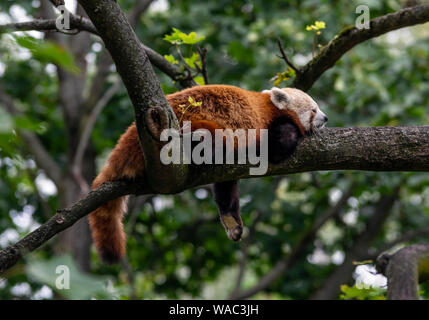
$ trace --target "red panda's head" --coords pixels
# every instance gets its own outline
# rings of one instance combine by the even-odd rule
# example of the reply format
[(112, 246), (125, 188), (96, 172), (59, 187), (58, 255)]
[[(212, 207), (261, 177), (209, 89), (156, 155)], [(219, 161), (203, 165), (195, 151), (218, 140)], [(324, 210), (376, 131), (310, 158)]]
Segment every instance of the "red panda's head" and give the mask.
[(320, 110), (317, 103), (307, 94), (299, 89), (291, 88), (283, 88), (281, 89), (274, 87), (270, 90), (263, 91), (270, 94), (270, 98), (275, 107), (292, 115), (295, 121), (299, 121), (300, 126), (304, 129), (305, 132), (310, 132), (322, 128), (328, 120), (327, 116)]

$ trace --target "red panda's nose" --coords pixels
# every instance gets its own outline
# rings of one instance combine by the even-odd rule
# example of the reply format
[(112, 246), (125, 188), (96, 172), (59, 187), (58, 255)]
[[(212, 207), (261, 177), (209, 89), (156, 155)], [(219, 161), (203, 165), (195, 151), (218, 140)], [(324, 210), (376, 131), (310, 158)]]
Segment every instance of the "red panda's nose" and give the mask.
[(324, 121), (327, 122), (328, 120), (328, 118), (325, 114), (324, 119)]

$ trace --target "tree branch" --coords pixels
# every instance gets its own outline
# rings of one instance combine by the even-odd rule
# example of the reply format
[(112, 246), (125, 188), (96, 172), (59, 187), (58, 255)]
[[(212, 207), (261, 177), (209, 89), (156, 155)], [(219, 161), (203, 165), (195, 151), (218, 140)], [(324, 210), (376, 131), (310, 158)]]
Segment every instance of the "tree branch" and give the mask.
[(356, 45), (372, 38), (377, 37), (390, 31), (427, 22), (429, 21), (429, 4), (425, 4), (403, 9), (397, 12), (385, 15), (371, 20), (369, 29), (358, 29), (352, 26), (345, 29), (336, 36), (325, 46), (321, 50), (312, 60), (303, 67), (297, 75), (292, 85), (297, 88), (306, 91), (311, 88), (314, 83), (324, 72), (330, 68), (348, 51)]
[(300, 74), (301, 72), (298, 68), (294, 66), (294, 65), (287, 56), (284, 49), (280, 38), (277, 38), (277, 42), (281, 55), (282, 56), (277, 56), (280, 58), (284, 60), (286, 64), (296, 72), (296, 74)]
[(377, 271), (385, 275), (388, 280), (388, 285), (387, 300), (418, 300), (418, 282), (429, 281), (429, 245), (418, 244), (400, 249), (395, 254), (391, 255), (385, 253), (379, 256), (377, 260), (376, 267)]
[[(155, 67), (168, 76), (174, 81), (178, 81), (183, 88), (191, 87), (197, 85), (193, 80), (188, 78), (180, 69), (179, 67), (170, 63), (161, 55), (152, 49), (142, 44), (141, 45), (148, 57), (150, 61)], [(0, 32), (15, 31), (27, 31), (31, 30), (40, 31), (52, 31), (50, 30), (58, 31), (55, 24), (56, 19), (49, 19), (45, 20), (35, 20), (27, 22), (6, 24), (4, 25), (0, 25)], [(96, 29), (90, 20), (86, 18), (75, 16), (77, 15), (70, 15), (70, 24), (73, 29), (87, 31), (95, 35), (99, 35)]]
[(158, 132), (153, 132), (153, 126), (147, 126), (149, 122), (156, 123), (160, 130), (171, 127), (177, 130), (179, 126), (176, 116), (165, 98), (158, 79), (155, 74), (146, 53), (124, 14), (116, 2), (112, 1), (90, 0), (79, 0), (80, 3), (95, 26), (109, 51), (128, 92), (134, 108), (138, 133), (144, 156), (146, 172), (148, 176), (147, 182), (158, 192), (169, 192), (180, 187), (185, 180), (187, 169), (185, 164), (165, 166), (160, 161), (160, 150), (163, 144), (159, 139)]
[[(96, 71), (94, 78), (93, 78), (91, 86), (88, 92), (88, 95), (85, 103), (88, 110), (92, 109), (97, 102), (101, 96), (104, 87), (105, 79), (110, 72), (110, 67), (113, 62), (108, 51), (103, 48), (99, 55), (97, 60)], [(142, 0), (137, 2), (133, 8), (129, 11), (128, 18), (130, 24), (134, 29), (141, 15), (147, 10), (149, 6), (153, 1), (151, 0)], [(158, 59), (164, 58), (155, 52), (150, 53)], [(150, 56), (149, 57), (152, 64), (156, 66), (156, 63), (153, 62)], [(88, 20), (91, 25), (93, 24)]]
[[(299, 145), (295, 154), (282, 164), (270, 165), (266, 175), (280, 175), (319, 170), (357, 170), (380, 171), (429, 171), (429, 126), (421, 127), (385, 127), (363, 128), (326, 128), (317, 135), (303, 138)], [(127, 182), (121, 181), (109, 183), (91, 192), (83, 199), (66, 211), (67, 215), (63, 216), (63, 222), (59, 228), (51, 219), (15, 245), (0, 251), (0, 272), (12, 266), (21, 256), (23, 251), (32, 251), (48, 240), (57, 233), (70, 226), (80, 218), (88, 214), (105, 202), (127, 194), (148, 194), (158, 192), (150, 188), (146, 176), (141, 179)], [(236, 164), (234, 165), (211, 165), (191, 166), (188, 180), (177, 192), (201, 185), (205, 185), (216, 182), (248, 178), (256, 178), (260, 176), (250, 176), (247, 165)]]
[[(56, 19), (37, 19), (30, 21), (26, 22), (12, 23), (0, 25), (0, 32), (21, 31), (28, 31), (32, 30), (41, 31), (49, 31), (53, 30), (55, 31), (59, 31), (56, 26)], [(97, 31), (94, 26), (89, 19), (83, 17), (70, 14), (70, 28), (75, 29), (81, 31), (86, 31), (98, 35)]]
[[(349, 128), (325, 128), (316, 135), (306, 137), (300, 142), (294, 155), (280, 165), (269, 165), (266, 176), (287, 174), (312, 171), (327, 170), (355, 170), (378, 171), (429, 171), (429, 126), (413, 127), (371, 127)], [(220, 165), (193, 166), (190, 171), (186, 187), (196, 186), (216, 182), (255, 177), (249, 175), (250, 165), (235, 164), (231, 165)]]
[(69, 208), (57, 211), (56, 215), (51, 218), (45, 223), (37, 229), (29, 234), (17, 243), (6, 248), (0, 252), (0, 274), (12, 266), (25, 254), (39, 247), (57, 234), (71, 226), (80, 219), (97, 208), (104, 203), (108, 201), (127, 194), (134, 193), (145, 192), (144, 189), (136, 184), (125, 181), (114, 181), (116, 182), (102, 184), (96, 191), (92, 191), (83, 199), (79, 201)]

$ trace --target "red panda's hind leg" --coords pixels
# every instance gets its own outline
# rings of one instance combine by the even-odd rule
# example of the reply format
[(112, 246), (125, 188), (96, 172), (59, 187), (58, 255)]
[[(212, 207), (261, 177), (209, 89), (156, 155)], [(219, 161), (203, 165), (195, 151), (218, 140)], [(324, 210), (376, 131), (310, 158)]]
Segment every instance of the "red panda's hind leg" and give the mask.
[(240, 210), (238, 192), (238, 180), (233, 180), (235, 181), (231, 181), (214, 183), (214, 198), (219, 210), (220, 219), (225, 229), (228, 236), (231, 240), (236, 241), (240, 240), (242, 235), (243, 229), (243, 223), (240, 214)]

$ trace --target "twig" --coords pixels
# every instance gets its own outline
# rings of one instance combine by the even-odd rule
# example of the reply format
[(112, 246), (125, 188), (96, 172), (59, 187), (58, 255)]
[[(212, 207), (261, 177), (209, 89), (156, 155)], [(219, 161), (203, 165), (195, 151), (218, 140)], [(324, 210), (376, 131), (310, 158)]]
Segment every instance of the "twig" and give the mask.
[(176, 45), (176, 49), (179, 56), (179, 57), (183, 63), (184, 67), (188, 74), (188, 79), (192, 79), (193, 78), (192, 74), (192, 70), (191, 69), (188, 65), (182, 53), (179, 45)]
[[(198, 84), (191, 78), (190, 80), (188, 75), (184, 75), (178, 66), (174, 65), (169, 62), (161, 55), (152, 49), (141, 43), (141, 46), (148, 56), (151, 63), (162, 72), (168, 76), (173, 80), (179, 82), (180, 85), (185, 88), (194, 86)], [(31, 30), (42, 31), (57, 31), (55, 19), (49, 19), (45, 20), (34, 20), (29, 22), (15, 23), (0, 25), (0, 32), (15, 31), (27, 31)], [(75, 16), (76, 15), (70, 15), (70, 24), (71, 28), (86, 31), (98, 36), (97, 30), (89, 19)]]
[(293, 69), (296, 73), (297, 74), (301, 73), (300, 69), (299, 69), (296, 67), (294, 65), (289, 59), (286, 54), (284, 49), (280, 38), (277, 38), (277, 42), (279, 47), (280, 53), (281, 51), (281, 56), (276, 55), (285, 61), (285, 63)]
[(318, 54), (299, 71), (301, 71), (294, 80), (293, 86), (305, 91), (309, 90), (317, 79), (327, 70), (333, 66), (342, 56), (356, 45), (372, 38), (377, 37), (390, 31), (423, 23), (429, 21), (429, 4), (425, 4), (403, 9), (397, 12), (378, 17), (371, 20), (369, 29), (359, 29), (354, 26), (350, 26), (334, 37), (328, 44), (324, 46)]
[(206, 48), (202, 48), (199, 46), (197, 46), (197, 49), (200, 56), (202, 66), (201, 68), (196, 64), (195, 64), (198, 71), (199, 72), (201, 73), (204, 79), (204, 82), (206, 85), (209, 84), (209, 80), (206, 61), (207, 54), (207, 50)]

